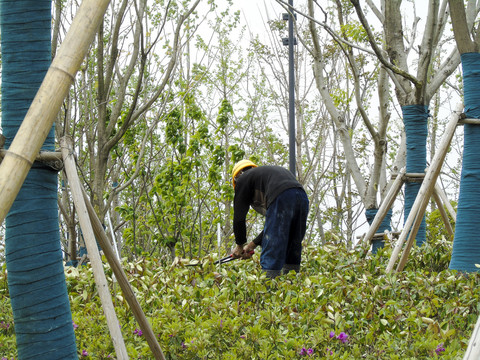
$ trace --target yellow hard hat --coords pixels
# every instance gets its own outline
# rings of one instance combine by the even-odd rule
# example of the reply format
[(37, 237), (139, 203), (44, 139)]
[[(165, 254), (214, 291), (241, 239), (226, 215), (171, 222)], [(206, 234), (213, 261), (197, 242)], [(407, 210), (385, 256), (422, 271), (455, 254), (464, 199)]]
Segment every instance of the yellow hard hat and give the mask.
[(258, 167), (256, 164), (249, 160), (242, 160), (238, 162), (237, 163), (233, 168), (232, 173), (232, 183), (234, 188), (235, 188), (236, 182), (236, 177), (240, 171), (248, 167)]

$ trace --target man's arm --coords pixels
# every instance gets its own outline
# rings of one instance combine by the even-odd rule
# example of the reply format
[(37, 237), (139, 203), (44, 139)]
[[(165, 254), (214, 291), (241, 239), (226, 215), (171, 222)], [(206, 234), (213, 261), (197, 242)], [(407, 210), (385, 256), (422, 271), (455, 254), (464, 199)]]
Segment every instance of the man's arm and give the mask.
[(264, 233), (263, 229), (262, 232), (258, 235), (257, 236), (253, 241), (253, 244), (254, 242), (256, 246), (261, 246), (263, 238)]
[(237, 245), (242, 245), (247, 242), (246, 233), (246, 217), (250, 207), (250, 195), (248, 191), (248, 187), (243, 183), (239, 181), (236, 188), (235, 192), (234, 201), (234, 205), (233, 228), (235, 237), (235, 241)]

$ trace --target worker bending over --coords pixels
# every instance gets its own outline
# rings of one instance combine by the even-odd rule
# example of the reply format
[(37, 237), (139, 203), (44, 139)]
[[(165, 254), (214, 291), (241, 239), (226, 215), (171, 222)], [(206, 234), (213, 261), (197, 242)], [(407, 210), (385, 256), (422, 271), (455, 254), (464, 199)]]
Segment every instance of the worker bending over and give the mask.
[[(262, 248), (260, 260), (262, 269), (266, 272), (267, 277), (272, 278), (292, 270), (299, 272), (301, 259), (302, 243), (306, 230), (306, 224), (309, 206), (309, 201), (304, 189), (289, 170), (279, 166), (258, 166), (249, 160), (241, 160), (234, 167), (232, 173), (232, 180), (235, 191), (234, 202), (234, 217), (233, 224), (236, 246), (233, 252), (234, 257), (250, 258), (252, 252), (259, 244)], [(246, 217), (250, 206), (255, 210), (266, 217), (263, 231), (251, 242), (247, 244), (246, 231)]]

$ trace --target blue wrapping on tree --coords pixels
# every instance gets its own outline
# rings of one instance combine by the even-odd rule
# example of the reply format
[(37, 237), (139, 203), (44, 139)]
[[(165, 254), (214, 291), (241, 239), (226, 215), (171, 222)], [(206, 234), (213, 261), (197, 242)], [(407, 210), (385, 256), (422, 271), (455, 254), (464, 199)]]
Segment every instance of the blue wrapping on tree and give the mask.
[[(57, 173), (35, 164), (30, 171), (6, 218), (5, 251), (8, 274), (8, 283), (15, 325), (18, 356), (19, 360), (32, 359), (78, 359), (62, 259), (58, 221), (57, 190)], [(0, 9), (2, 60), (2, 125), (3, 133), (6, 138), (6, 149), (10, 146), (51, 63), (51, 0), (0, 0)], [(52, 127), (41, 150), (53, 151), (55, 146), (54, 130)]]
[[(475, 264), (480, 264), (480, 241), (477, 216), (480, 212), (480, 158), (478, 154), (480, 150), (480, 125), (464, 124), (464, 145), (460, 189), (457, 211), (457, 216), (450, 269), (469, 272), (479, 272)], [(465, 115), (469, 118), (480, 119), (480, 79), (480, 53), (466, 53), (461, 55), (463, 74)]]
[[(378, 233), (382, 233), (386, 230), (391, 232), (391, 226), (392, 208), (386, 214), (379, 227), (377, 231)], [(372, 208), (374, 209), (366, 209), (365, 214), (368, 223), (371, 225), (374, 220), (377, 213), (379, 209)], [(372, 254), (376, 254), (379, 249), (384, 247), (384, 240), (380, 239), (372, 239)]]
[[(428, 131), (428, 106), (422, 105), (408, 105), (402, 107), (403, 118), (406, 135), (406, 173), (424, 173), (427, 165), (426, 146)], [(405, 200), (404, 221), (406, 222), (422, 183), (410, 182), (405, 183)], [(424, 215), (416, 237), (416, 245), (421, 246), (426, 240), (426, 223)]]

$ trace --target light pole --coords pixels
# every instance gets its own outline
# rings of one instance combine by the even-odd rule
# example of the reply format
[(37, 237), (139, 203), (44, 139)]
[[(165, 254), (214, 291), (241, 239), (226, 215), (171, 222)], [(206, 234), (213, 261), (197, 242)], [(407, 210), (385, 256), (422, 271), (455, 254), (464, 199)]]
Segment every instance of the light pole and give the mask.
[(288, 20), (288, 38), (282, 38), (283, 45), (288, 45), (289, 49), (289, 168), (295, 177), (296, 175), (296, 158), (295, 113), (295, 98), (294, 57), (294, 45), (296, 45), (296, 38), (294, 38), (294, 23), (293, 4), (293, 0), (289, 0), (289, 12), (283, 15), (283, 20)]

